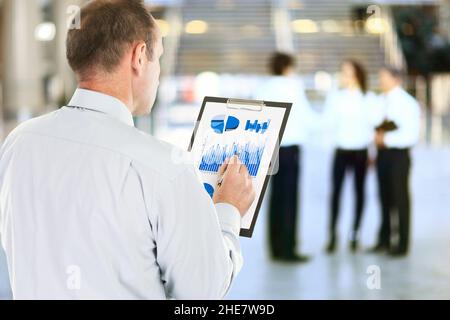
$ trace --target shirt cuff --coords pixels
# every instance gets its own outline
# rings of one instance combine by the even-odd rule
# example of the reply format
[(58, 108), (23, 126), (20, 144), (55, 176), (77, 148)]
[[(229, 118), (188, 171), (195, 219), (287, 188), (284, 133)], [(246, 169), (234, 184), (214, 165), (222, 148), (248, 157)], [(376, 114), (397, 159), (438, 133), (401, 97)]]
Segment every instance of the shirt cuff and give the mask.
[(241, 221), (241, 217), (239, 212), (237, 208), (230, 204), (224, 203), (219, 203), (215, 205), (222, 231), (230, 232), (236, 235), (240, 235)]

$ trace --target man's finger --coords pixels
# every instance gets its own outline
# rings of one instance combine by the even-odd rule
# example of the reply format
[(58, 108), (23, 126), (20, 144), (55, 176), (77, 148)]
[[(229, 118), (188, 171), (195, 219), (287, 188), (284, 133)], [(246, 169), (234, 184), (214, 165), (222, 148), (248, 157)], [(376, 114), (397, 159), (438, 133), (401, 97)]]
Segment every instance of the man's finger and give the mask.
[(241, 162), (237, 156), (233, 156), (230, 161), (228, 165), (228, 169), (233, 171), (234, 172), (239, 172), (242, 163)]
[(246, 165), (245, 164), (241, 164), (240, 169), (240, 171), (238, 171), (246, 177), (248, 177), (250, 175)]

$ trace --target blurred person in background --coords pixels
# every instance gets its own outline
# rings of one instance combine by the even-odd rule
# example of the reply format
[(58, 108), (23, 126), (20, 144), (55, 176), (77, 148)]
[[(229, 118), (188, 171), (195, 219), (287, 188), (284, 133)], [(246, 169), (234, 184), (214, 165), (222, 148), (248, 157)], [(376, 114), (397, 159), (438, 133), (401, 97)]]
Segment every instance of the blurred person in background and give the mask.
[(372, 93), (367, 92), (367, 75), (363, 66), (355, 60), (347, 60), (342, 63), (340, 78), (342, 88), (332, 93), (327, 97), (325, 108), (325, 122), (334, 140), (335, 149), (332, 167), (332, 189), (330, 207), (329, 242), (326, 249), (329, 254), (335, 252), (338, 241), (337, 227), (339, 215), (342, 189), (346, 173), (353, 172), (355, 201), (354, 208), (354, 220), (350, 237), (350, 248), (353, 252), (358, 249), (360, 228), (365, 202), (365, 184), (368, 167), (368, 149), (374, 138), (374, 130), (377, 123), (375, 108), (376, 96)]
[[(409, 187), (409, 180), (411, 164), (410, 149), (419, 142), (420, 130), (420, 104), (402, 88), (402, 72), (396, 68), (384, 67), (379, 74), (380, 86), (383, 93), (381, 99), (382, 118), (385, 123), (393, 123), (396, 127), (388, 130), (378, 129), (376, 136), (376, 144), (378, 149), (377, 164), (377, 172), (382, 216), (377, 245), (371, 250), (374, 252), (387, 252), (395, 256), (402, 256), (408, 254), (410, 235), (410, 219), (411, 203)], [(391, 245), (392, 231), (396, 231), (396, 235), (399, 243)], [(397, 231), (393, 227), (394, 222), (397, 227)]]
[(272, 55), (269, 66), (272, 77), (258, 89), (255, 95), (255, 99), (270, 101), (281, 101), (292, 102), (293, 106), (289, 118), (279, 152), (279, 165), (277, 174), (272, 177), (272, 185), (270, 198), (269, 219), (269, 241), (270, 249), (273, 259), (291, 262), (308, 262), (309, 256), (297, 254), (297, 225), (299, 210), (299, 179), (301, 171), (302, 145), (306, 142), (308, 126), (312, 115), (312, 111), (304, 91), (301, 81), (295, 77), (295, 58), (288, 54), (279, 52)]

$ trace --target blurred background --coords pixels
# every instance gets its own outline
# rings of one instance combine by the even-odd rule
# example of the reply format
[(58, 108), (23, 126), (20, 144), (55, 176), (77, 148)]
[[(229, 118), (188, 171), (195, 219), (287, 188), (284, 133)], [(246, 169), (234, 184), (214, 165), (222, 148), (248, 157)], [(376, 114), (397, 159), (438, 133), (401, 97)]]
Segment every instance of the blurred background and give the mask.
[[(312, 255), (313, 259), (307, 264), (295, 265), (272, 262), (267, 253), (267, 202), (263, 206), (253, 239), (242, 239), (245, 265), (229, 295), (230, 299), (355, 299), (450, 298), (450, 214), (450, 1), (446, 0), (340, 0), (154, 0), (148, 2), (164, 36), (165, 54), (162, 60), (161, 86), (157, 103), (152, 116), (136, 119), (136, 124), (141, 129), (186, 150), (204, 95), (249, 99), (267, 77), (267, 61), (274, 51), (291, 52), (297, 59), (297, 75), (302, 81), (308, 98), (317, 116), (321, 115), (327, 93), (337, 86), (337, 76), (343, 59), (354, 58), (363, 63), (368, 70), (371, 90), (378, 92), (378, 71), (385, 63), (407, 70), (406, 89), (420, 102), (422, 109), (421, 143), (414, 151), (412, 182), (413, 196), (413, 238), (411, 255), (401, 260), (363, 253), (350, 254), (343, 244), (336, 255), (328, 256), (324, 254), (328, 216), (329, 181), (332, 152), (329, 141), (319, 130), (311, 132), (304, 148), (301, 203), (298, 239), (303, 251)], [(65, 58), (65, 40), (68, 24), (83, 0), (0, 0), (0, 136), (1, 140), (21, 122), (58, 108), (67, 103), (77, 84)], [(374, 244), (379, 220), (379, 208), (376, 181), (371, 170), (367, 183), (368, 200), (363, 221), (362, 242), (365, 247)], [(351, 185), (344, 187), (344, 199), (341, 229), (348, 232), (351, 220)], [(11, 298), (4, 256), (0, 253), (0, 298)], [(367, 286), (370, 266), (378, 266), (381, 271), (381, 288), (373, 290)]]

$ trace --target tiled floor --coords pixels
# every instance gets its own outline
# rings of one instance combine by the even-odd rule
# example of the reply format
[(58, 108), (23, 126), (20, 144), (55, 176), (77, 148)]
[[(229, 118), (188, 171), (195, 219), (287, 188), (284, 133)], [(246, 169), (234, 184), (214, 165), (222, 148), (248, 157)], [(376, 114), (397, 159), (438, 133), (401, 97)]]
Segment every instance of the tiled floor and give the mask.
[[(241, 241), (246, 263), (227, 298), (232, 299), (450, 299), (450, 209), (450, 149), (433, 149), (421, 147), (414, 151), (414, 165), (412, 179), (414, 199), (412, 252), (407, 258), (399, 259), (365, 253), (353, 254), (349, 253), (347, 239), (352, 217), (351, 185), (348, 180), (344, 194), (345, 198), (342, 209), (340, 250), (335, 256), (329, 256), (323, 253), (326, 240), (328, 184), (330, 153), (310, 146), (305, 152), (304, 161), (302, 220), (300, 226), (303, 251), (313, 256), (313, 261), (304, 265), (293, 265), (271, 262), (266, 253), (266, 231), (265, 216), (260, 220), (253, 239)], [(379, 220), (376, 184), (373, 170), (367, 182), (368, 201), (363, 223), (362, 243), (365, 248), (370, 247), (374, 242)], [(381, 290), (370, 290), (366, 284), (370, 276), (367, 272), (370, 266), (380, 267)]]
[[(313, 256), (313, 261), (304, 265), (291, 265), (271, 262), (266, 253), (266, 212), (264, 208), (256, 229), (254, 238), (242, 240), (245, 266), (236, 280), (228, 297), (230, 299), (450, 299), (450, 197), (450, 148), (433, 148), (418, 147), (414, 153), (414, 163), (412, 184), (414, 196), (413, 231), (413, 240), (412, 253), (405, 259), (396, 259), (364, 253), (350, 254), (347, 249), (347, 237), (352, 217), (352, 204), (351, 183), (346, 184), (340, 225), (341, 235), (340, 250), (335, 256), (324, 255), (323, 249), (326, 239), (328, 182), (331, 152), (312, 146), (306, 148), (304, 156), (302, 204), (301, 222), (298, 229), (301, 230), (302, 250)], [(363, 223), (362, 244), (367, 247), (373, 244), (379, 220), (376, 185), (372, 171), (367, 184), (368, 201)], [(378, 266), (380, 270), (380, 278), (381, 290), (370, 290), (367, 285), (369, 275), (366, 270), (371, 266)], [(4, 267), (0, 266), (0, 297), (9, 298)]]

